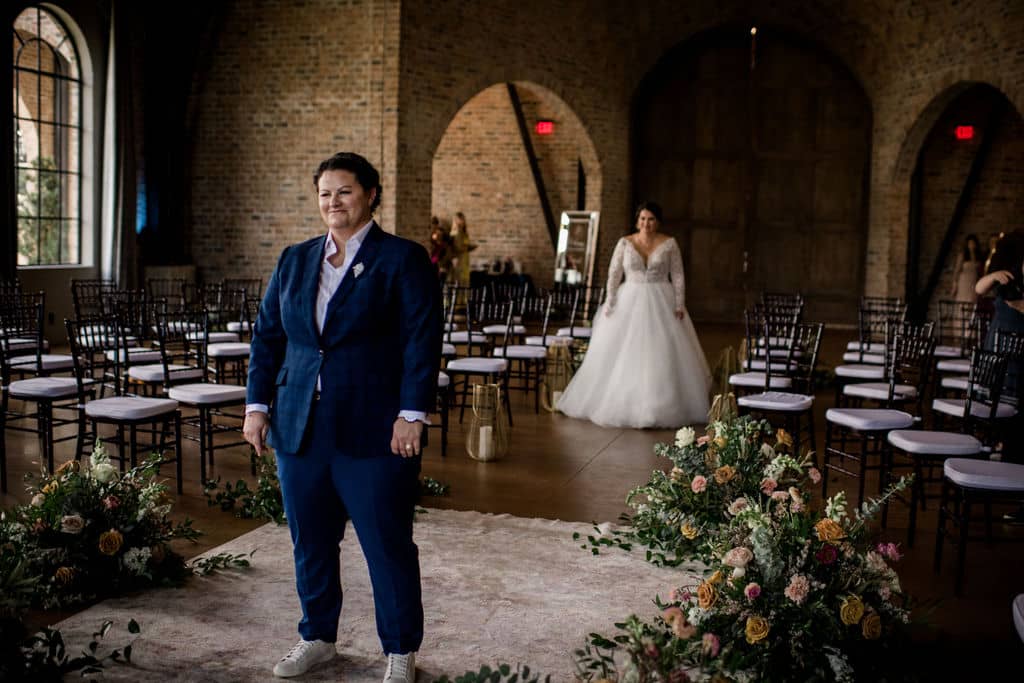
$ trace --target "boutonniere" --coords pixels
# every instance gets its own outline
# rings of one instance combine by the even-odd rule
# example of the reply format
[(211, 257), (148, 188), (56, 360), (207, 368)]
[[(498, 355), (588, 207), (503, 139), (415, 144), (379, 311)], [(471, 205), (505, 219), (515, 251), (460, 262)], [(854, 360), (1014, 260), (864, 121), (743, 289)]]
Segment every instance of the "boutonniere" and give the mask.
[(357, 279), (364, 270), (364, 266), (361, 262), (354, 265), (352, 271), (353, 269), (353, 276)]

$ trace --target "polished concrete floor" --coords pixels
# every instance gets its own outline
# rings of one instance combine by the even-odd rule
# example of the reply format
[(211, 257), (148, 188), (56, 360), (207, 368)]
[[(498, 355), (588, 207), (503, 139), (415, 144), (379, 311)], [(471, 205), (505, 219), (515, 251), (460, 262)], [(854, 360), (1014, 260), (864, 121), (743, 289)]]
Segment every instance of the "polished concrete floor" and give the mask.
[[(646, 481), (651, 470), (667, 466), (652, 453), (653, 444), (672, 439), (671, 431), (607, 429), (557, 414), (533, 412), (533, 400), (515, 392), (513, 399), (514, 420), (509, 455), (500, 461), (483, 463), (470, 459), (465, 453), (465, 432), (454, 416), (448, 455), (441, 459), (436, 431), (423, 461), (423, 473), (451, 485), (448, 497), (424, 499), (423, 505), (576, 521), (613, 521), (628, 509), (624, 501), (629, 489)], [(932, 569), (936, 517), (934, 503), (918, 517), (918, 541), (898, 567), (906, 591), (918, 601), (914, 634), (921, 661), (947, 674), (956, 663), (972, 662), (973, 671), (984, 670), (1000, 661), (1023, 661), (1024, 649), (1014, 630), (1010, 607), (1013, 596), (1024, 591), (1024, 544), (971, 544), (968, 555), (967, 578), (963, 597), (952, 596), (952, 552), (947, 552), (942, 574), (936, 575)], [(190, 517), (205, 534), (198, 544), (180, 546), (181, 553), (192, 556), (260, 525), (208, 506), (202, 494), (195, 442), (185, 442), (185, 494), (175, 497), (174, 517)], [(20, 481), (24, 473), (38, 467), (35, 440), (7, 432), (10, 492), (0, 498), (3, 507), (28, 501)], [(738, 346), (742, 332), (737, 327), (698, 325), (703, 345), (713, 367), (722, 348)], [(219, 452), (211, 475), (229, 481), (244, 479), (250, 482), (247, 451), (240, 447)], [(879, 530), (879, 538), (905, 543), (907, 520), (906, 506), (894, 504), (887, 530)], [(838, 361), (849, 330), (827, 331), (822, 351), (821, 367), (830, 367)], [(824, 412), (832, 403), (832, 391), (825, 389), (818, 393), (816, 404), (819, 448), (824, 442)], [(997, 523), (994, 532), (1024, 540), (1024, 528)], [(856, 488), (852, 479), (834, 480), (830, 491), (843, 487), (855, 498)], [(70, 442), (58, 450), (58, 463), (70, 456)]]

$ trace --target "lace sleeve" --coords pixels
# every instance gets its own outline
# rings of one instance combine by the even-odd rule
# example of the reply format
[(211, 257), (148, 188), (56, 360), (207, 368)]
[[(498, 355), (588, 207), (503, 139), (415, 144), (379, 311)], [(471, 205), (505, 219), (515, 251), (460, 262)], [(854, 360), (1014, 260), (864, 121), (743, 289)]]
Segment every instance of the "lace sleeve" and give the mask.
[(617, 291), (623, 279), (624, 269), (625, 238), (621, 238), (618, 242), (613, 253), (609, 267), (607, 286), (606, 308), (607, 312), (611, 312), (615, 307), (617, 295)]
[(685, 309), (685, 283), (683, 263), (680, 250), (677, 242), (672, 238), (673, 244), (669, 247), (670, 255), (670, 278), (675, 292), (676, 306), (676, 311)]

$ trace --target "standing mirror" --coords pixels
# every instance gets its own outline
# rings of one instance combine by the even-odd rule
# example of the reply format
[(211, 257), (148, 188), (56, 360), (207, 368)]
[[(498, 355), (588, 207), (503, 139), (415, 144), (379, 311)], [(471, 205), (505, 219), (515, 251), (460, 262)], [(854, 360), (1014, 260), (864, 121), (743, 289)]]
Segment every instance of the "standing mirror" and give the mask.
[(599, 211), (562, 211), (556, 251), (554, 278), (556, 284), (561, 283), (577, 286), (590, 286), (592, 277), (597, 246), (598, 233)]

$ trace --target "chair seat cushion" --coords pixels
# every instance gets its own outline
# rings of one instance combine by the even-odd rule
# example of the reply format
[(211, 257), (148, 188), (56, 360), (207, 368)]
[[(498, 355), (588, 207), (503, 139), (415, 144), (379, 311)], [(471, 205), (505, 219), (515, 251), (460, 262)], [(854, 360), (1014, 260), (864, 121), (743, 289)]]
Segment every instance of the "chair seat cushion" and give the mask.
[(948, 359), (937, 362), (936, 369), (941, 372), (958, 373), (967, 374), (970, 370), (970, 361), (967, 359)]
[(570, 327), (559, 328), (557, 332), (557, 336), (571, 337), (576, 338), (590, 338), (592, 333), (592, 328), (584, 326), (574, 326), (570, 328)]
[(887, 437), (890, 444), (908, 453), (938, 456), (967, 456), (980, 454), (983, 444), (973, 436), (954, 432), (914, 430), (906, 430), (900, 429), (889, 432)]
[[(966, 399), (955, 399), (939, 398), (933, 400), (932, 405), (933, 410), (947, 415), (964, 418), (966, 406)], [(971, 413), (973, 417), (985, 419), (991, 414), (990, 406), (974, 401), (971, 405)], [(996, 418), (1000, 419), (1012, 417), (1018, 413), (1014, 406), (1001, 402), (996, 408)]]
[(233, 342), (229, 343), (212, 343), (207, 346), (207, 353), (210, 357), (219, 358), (247, 358), (250, 353), (250, 344), (242, 342)]
[[(198, 329), (198, 325), (194, 323), (182, 320), (167, 321), (167, 328), (170, 333), (180, 333), (186, 331)], [(153, 325), (151, 328), (153, 333), (156, 334), (159, 332), (157, 325)]]
[(547, 353), (546, 349), (540, 346), (520, 345), (510, 345), (506, 348), (498, 348), (494, 350), (493, 355), (497, 357), (502, 356), (515, 359), (542, 359), (546, 357)]
[(219, 404), (244, 401), (246, 397), (246, 388), (242, 386), (211, 383), (192, 383), (179, 385), (170, 388), (167, 393), (169, 397), (182, 403), (190, 405), (198, 405)]
[[(74, 366), (73, 356), (60, 354), (41, 354), (41, 366), (43, 371), (51, 372), (72, 369)], [(23, 358), (19, 357), (12, 358), (10, 364), (12, 369), (17, 370), (34, 369), (36, 364), (36, 357), (32, 355)]]
[[(133, 363), (159, 363), (161, 359), (160, 351), (138, 347), (138, 348), (128, 348), (128, 359)], [(117, 360), (118, 352), (115, 348), (105, 351), (105, 356), (108, 360), (113, 361)]]
[(983, 489), (997, 491), (1014, 491), (1024, 493), (1024, 465), (997, 461), (978, 459), (950, 458), (944, 461), (944, 474), (947, 479), (962, 487)]
[(968, 390), (969, 384), (968, 378), (963, 376), (954, 376), (950, 377), (942, 377), (940, 384), (943, 389), (950, 389), (964, 391)]
[(8, 392), (11, 397), (22, 399), (34, 399), (38, 398), (51, 399), (77, 395), (78, 389), (76, 379), (67, 377), (39, 377), (14, 381), (8, 386)]
[[(130, 367), (128, 373), (130, 378), (145, 382), (162, 382), (164, 378), (163, 364), (153, 364), (151, 365), (143, 365)], [(201, 378), (203, 374), (202, 369), (178, 364), (170, 364), (168, 368), (172, 381), (177, 380)]]
[(493, 373), (504, 372), (507, 367), (507, 361), (503, 359), (482, 357), (455, 358), (446, 365), (446, 372)]
[[(730, 375), (729, 380), (730, 385), (749, 387), (763, 387), (765, 384), (765, 374), (760, 372), (744, 372)], [(770, 388), (787, 388), (792, 386), (792, 380), (787, 377), (772, 376), (770, 380)]]
[(847, 363), (860, 363), (876, 365), (881, 365), (885, 363), (885, 359), (884, 355), (878, 354), (870, 354), (868, 353), (862, 354), (858, 352), (845, 352), (843, 355), (842, 360)]
[(914, 425), (914, 417), (910, 414), (903, 411), (888, 409), (845, 408), (833, 408), (826, 411), (826, 420), (831, 423), (859, 431), (884, 431), (896, 429), (906, 429)]
[(762, 392), (762, 393), (739, 397), (736, 402), (741, 406), (753, 409), (773, 411), (794, 412), (800, 412), (810, 409), (813, 404), (814, 396), (783, 392)]
[(226, 326), (227, 331), (237, 333), (245, 331), (246, 332), (250, 330), (250, 325), (248, 321), (229, 321)]
[[(843, 387), (843, 395), (876, 400), (888, 400), (889, 385), (887, 382), (849, 383)], [(894, 388), (894, 400), (905, 400), (917, 398), (917, 388), (911, 385), (901, 384), (896, 384)]]
[(845, 364), (834, 367), (834, 374), (840, 377), (846, 377), (862, 379), (884, 379), (885, 375), (885, 367), (878, 365), (856, 364)]
[[(470, 343), (469, 340), (470, 339), (468, 331), (456, 331), (449, 334), (449, 343), (461, 344)], [(478, 332), (472, 332), (472, 343), (476, 344), (480, 343), (484, 343), (488, 341), (487, 337), (485, 334)]]
[[(549, 346), (561, 345), (568, 346), (572, 346), (574, 342), (573, 338), (566, 336), (558, 336), (550, 335), (546, 337), (546, 345)], [(525, 339), (525, 345), (538, 346), (545, 346), (545, 337), (541, 336), (530, 336)]]
[(1012, 608), (1014, 623), (1019, 636), (1022, 641), (1024, 641), (1024, 594), (1016, 596), (1012, 604)]
[(965, 357), (960, 347), (945, 345), (937, 345), (934, 350), (934, 357), (945, 359), (957, 359)]
[(456, 347), (452, 344), (448, 343), (442, 343), (442, 356), (448, 357), (457, 355)]
[(37, 347), (38, 343), (35, 339), (25, 338), (11, 338), (7, 340), (8, 348), (11, 351), (34, 351)]
[(884, 353), (886, 348), (885, 344), (881, 342), (862, 342), (855, 340), (848, 342), (846, 349), (849, 351), (860, 351), (862, 350), (866, 353)]
[(450, 386), (450, 377), (444, 372), (438, 372), (438, 380), (437, 384), (438, 388), (442, 388)]
[(88, 417), (96, 419), (119, 420), (137, 420), (156, 417), (174, 412), (178, 405), (177, 401), (168, 399), (121, 396), (88, 401), (85, 406), (85, 412)]
[[(234, 332), (208, 332), (208, 343), (233, 343), (239, 341), (239, 335)], [(198, 342), (203, 340), (203, 333), (199, 331), (190, 332), (186, 335), (189, 341)]]
[[(765, 371), (766, 367), (766, 361), (759, 359), (748, 360), (744, 359), (741, 366), (743, 370)], [(788, 367), (789, 371), (796, 371), (798, 368), (798, 363), (792, 360), (788, 362)], [(773, 370), (777, 369), (781, 371), (784, 362), (775, 360), (772, 364)]]
[[(496, 324), (494, 325), (490, 325), (483, 327), (482, 332), (488, 335), (501, 335), (505, 333), (506, 326), (502, 324)], [(513, 325), (510, 331), (512, 334), (521, 335), (526, 334), (526, 328), (522, 325)]]

